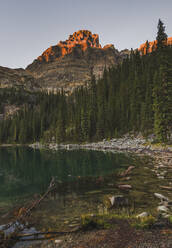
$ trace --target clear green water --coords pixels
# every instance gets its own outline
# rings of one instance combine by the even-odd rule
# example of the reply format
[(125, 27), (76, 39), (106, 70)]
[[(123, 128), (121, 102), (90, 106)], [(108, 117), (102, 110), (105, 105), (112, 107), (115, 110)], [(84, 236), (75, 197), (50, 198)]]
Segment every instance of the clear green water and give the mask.
[[(44, 151), (34, 150), (30, 148), (22, 147), (18, 148), (0, 148), (0, 200), (2, 201), (3, 198), (8, 200), (16, 198), (43, 192), (47, 187), (51, 180), (51, 176), (57, 176), (58, 180), (65, 182), (74, 182), (80, 178), (84, 180), (89, 177), (93, 177), (104, 176), (118, 171), (123, 166), (127, 166), (127, 165), (131, 159), (125, 155), (121, 154), (112, 154), (110, 153), (106, 154), (102, 152), (84, 151), (59, 151), (54, 153), (50, 151)], [(91, 186), (88, 180), (88, 186), (84, 187), (86, 191), (88, 187), (95, 188), (94, 182)], [(81, 191), (80, 187), (71, 188), (70, 191)]]
[[(70, 184), (70, 182), (74, 182), (68, 190), (77, 192), (78, 193), (85, 190), (97, 188), (92, 177), (104, 176), (112, 173), (112, 172), (116, 173), (122, 166), (126, 166), (132, 161), (129, 157), (123, 154), (112, 154), (110, 153), (106, 154), (102, 152), (84, 151), (58, 151), (58, 152), (34, 150), (30, 148), (22, 147), (17, 148), (0, 148), (0, 201), (12, 201), (24, 197), (32, 195), (35, 193), (41, 193), (45, 191), (51, 180), (52, 176), (57, 176), (58, 180), (62, 181), (63, 183)], [(82, 183), (75, 183), (79, 180)], [(89, 182), (89, 177), (92, 178)]]
[[(52, 176), (57, 176), (58, 180), (61, 181), (55, 194), (49, 195), (33, 213), (35, 223), (32, 223), (39, 228), (47, 228), (45, 227), (60, 228), (65, 224), (69, 226), (76, 225), (80, 214), (96, 212), (102, 206), (104, 197), (116, 194), (123, 194), (134, 202), (135, 206), (138, 211), (155, 208), (158, 202), (154, 199), (153, 192), (161, 192), (158, 188), (160, 184), (165, 185), (164, 181), (160, 182), (152, 171), (153, 167), (152, 160), (146, 157), (138, 157), (121, 153), (105, 153), (98, 151), (59, 151), (55, 152), (43, 150), (35, 150), (25, 147), (20, 147), (16, 148), (12, 147), (10, 148), (0, 148), (0, 216), (11, 209), (18, 205), (21, 205), (34, 198), (38, 199), (41, 194), (45, 192), (51, 180)], [(133, 171), (128, 181), (119, 177), (119, 172), (127, 169), (131, 164), (136, 167)], [(132, 190), (128, 192), (120, 190), (117, 186), (119, 184), (128, 184), (132, 185)], [(2, 223), (5, 220), (0, 218)]]

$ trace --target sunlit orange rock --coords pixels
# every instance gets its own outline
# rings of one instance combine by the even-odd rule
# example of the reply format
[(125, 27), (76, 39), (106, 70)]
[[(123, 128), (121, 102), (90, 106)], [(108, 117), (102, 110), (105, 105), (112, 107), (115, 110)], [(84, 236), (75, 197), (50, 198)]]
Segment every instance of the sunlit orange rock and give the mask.
[[(147, 49), (147, 53), (151, 53), (153, 51), (157, 48), (157, 41), (156, 40), (154, 41), (149, 42), (149, 48)], [(141, 44), (138, 50), (140, 51), (142, 55), (145, 55), (146, 53), (147, 42), (146, 42), (142, 44)], [(172, 37), (170, 37), (169, 39), (168, 37), (167, 44), (168, 45), (172, 45)]]
[(114, 49), (115, 48), (113, 44), (108, 44), (104, 46), (103, 49), (109, 49), (110, 48)]
[(99, 42), (99, 38), (98, 34), (92, 34), (90, 31), (86, 30), (80, 30), (76, 32), (69, 36), (68, 40), (64, 41), (60, 41), (56, 46), (52, 46), (45, 51), (44, 51), (42, 55), (38, 57), (38, 60), (42, 62), (43, 61), (47, 62), (51, 62), (53, 60), (58, 59), (68, 54), (72, 53), (74, 47), (80, 47), (82, 51), (86, 51), (85, 50), (90, 47), (93, 48), (101, 48), (101, 46)]

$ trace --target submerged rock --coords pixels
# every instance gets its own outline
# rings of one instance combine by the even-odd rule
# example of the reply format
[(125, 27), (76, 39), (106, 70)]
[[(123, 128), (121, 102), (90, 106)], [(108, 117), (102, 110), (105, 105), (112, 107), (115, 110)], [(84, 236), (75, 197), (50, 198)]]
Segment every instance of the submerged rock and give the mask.
[(154, 193), (155, 196), (162, 201), (169, 201), (168, 197), (163, 196), (163, 195), (158, 193)]
[(164, 176), (158, 176), (158, 179), (164, 179)]
[(120, 176), (124, 177), (131, 173), (131, 169), (132, 170), (136, 167), (134, 166), (129, 166), (127, 170), (126, 169), (123, 173), (122, 172)]
[(118, 188), (126, 190), (132, 189), (132, 186), (130, 185), (118, 185)]
[(165, 212), (165, 213), (169, 211), (169, 210), (166, 206), (162, 205), (157, 207), (157, 211), (161, 212)]
[(55, 242), (54, 240), (55, 244), (59, 244), (63, 242), (62, 240), (55, 240)]
[(145, 212), (143, 212), (135, 217), (140, 218), (148, 217), (149, 215), (149, 213)]
[(125, 180), (127, 181), (131, 179), (131, 177), (126, 177), (122, 179)]

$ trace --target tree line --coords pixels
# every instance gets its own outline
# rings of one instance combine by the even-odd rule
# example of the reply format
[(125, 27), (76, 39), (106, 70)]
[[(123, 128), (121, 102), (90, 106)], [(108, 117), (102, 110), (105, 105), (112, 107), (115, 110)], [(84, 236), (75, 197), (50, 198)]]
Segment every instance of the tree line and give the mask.
[[(172, 47), (167, 45), (167, 37), (163, 22), (159, 19), (157, 37), (157, 46), (152, 53), (147, 52), (142, 56), (138, 50), (134, 51), (132, 49), (130, 55), (124, 59), (122, 63), (109, 69), (105, 69), (102, 78), (96, 81), (94, 74), (88, 87), (81, 87), (76, 89), (71, 95), (66, 96), (62, 89), (58, 94), (34, 93), (21, 93), (14, 89), (12, 94), (7, 97), (13, 101), (15, 95), (15, 100), (22, 101), (23, 106), (21, 110), (13, 117), (0, 122), (0, 143), (28, 143), (38, 141), (51, 142), (53, 141), (58, 143), (65, 142), (74, 142), (97, 141), (106, 138), (118, 137), (128, 132), (140, 132), (145, 136), (154, 133), (157, 141), (164, 142), (168, 141), (172, 132)], [(1, 110), (3, 108), (1, 103)]]

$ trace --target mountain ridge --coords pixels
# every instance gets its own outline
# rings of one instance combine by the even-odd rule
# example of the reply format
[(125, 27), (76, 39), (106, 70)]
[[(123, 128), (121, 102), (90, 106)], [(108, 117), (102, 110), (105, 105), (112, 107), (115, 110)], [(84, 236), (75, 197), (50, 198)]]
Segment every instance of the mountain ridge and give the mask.
[[(67, 41), (60, 41), (55, 45), (48, 48), (30, 64), (24, 69), (12, 69), (4, 67), (0, 67), (0, 88), (11, 87), (22, 87), (26, 89), (39, 91), (40, 90), (55, 92), (63, 88), (65, 92), (72, 92), (76, 87), (85, 86), (89, 83), (93, 73), (97, 79), (102, 77), (104, 69), (107, 68), (107, 69), (120, 63), (131, 52), (127, 49), (119, 51), (112, 44), (108, 44), (102, 47), (99, 41), (99, 34), (93, 34), (88, 30), (79, 30), (68, 37)], [(138, 50), (142, 55), (146, 54), (146, 42), (141, 44)], [(149, 48), (148, 52), (152, 52), (155, 47), (156, 49), (156, 41), (149, 42)], [(172, 36), (168, 40), (168, 45), (172, 45)]]

